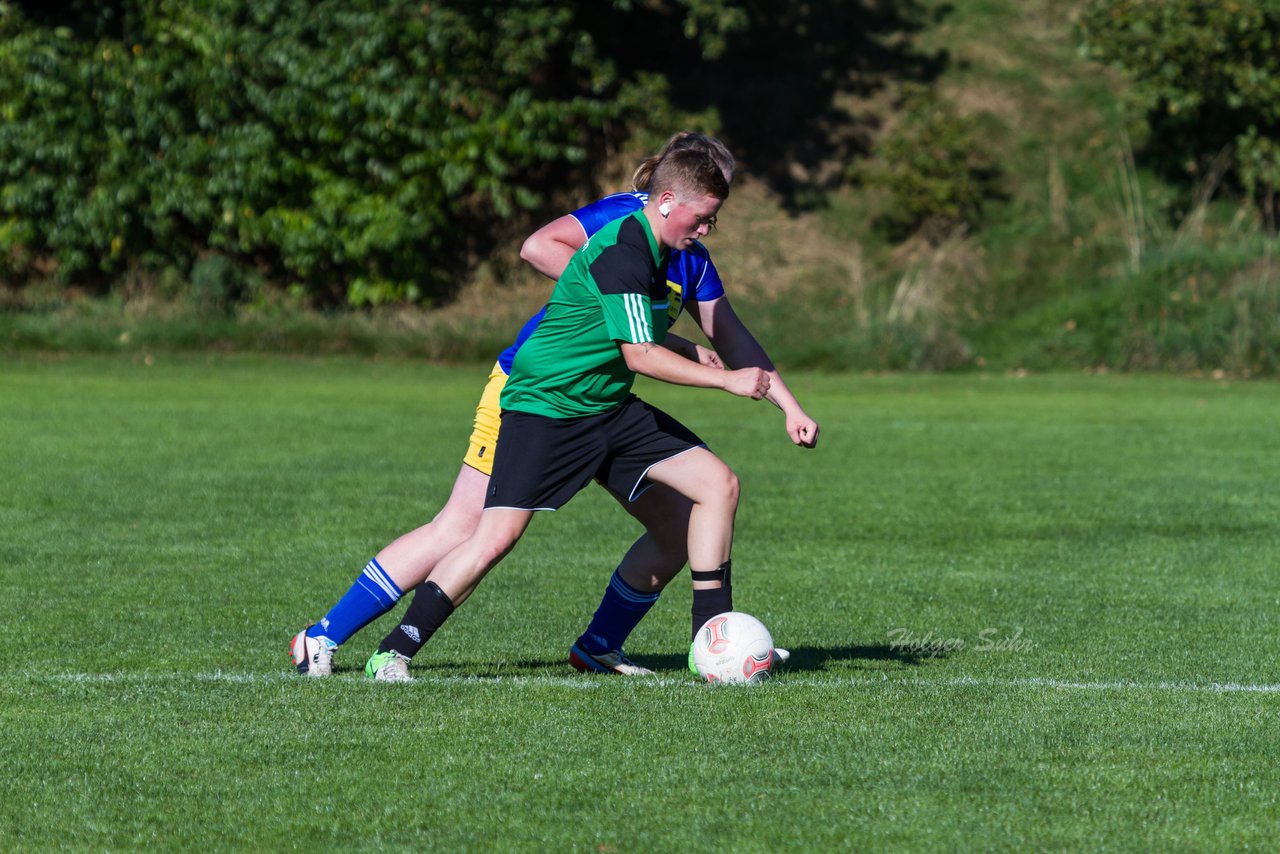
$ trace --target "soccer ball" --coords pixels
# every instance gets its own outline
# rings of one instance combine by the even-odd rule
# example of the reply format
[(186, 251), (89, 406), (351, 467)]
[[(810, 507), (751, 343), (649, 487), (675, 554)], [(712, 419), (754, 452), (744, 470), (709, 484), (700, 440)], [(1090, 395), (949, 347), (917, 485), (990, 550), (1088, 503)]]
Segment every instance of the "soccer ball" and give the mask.
[(692, 662), (697, 674), (712, 683), (754, 683), (769, 679), (774, 658), (772, 637), (765, 626), (753, 616), (739, 612), (726, 612), (711, 618), (698, 632), (692, 646)]

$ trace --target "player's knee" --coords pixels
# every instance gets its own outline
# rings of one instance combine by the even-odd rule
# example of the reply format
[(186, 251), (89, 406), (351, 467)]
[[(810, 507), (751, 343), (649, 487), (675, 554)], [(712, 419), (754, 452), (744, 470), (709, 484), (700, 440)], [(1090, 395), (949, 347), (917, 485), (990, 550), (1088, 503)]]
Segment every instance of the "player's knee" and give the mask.
[(706, 491), (704, 497), (705, 503), (736, 508), (740, 494), (740, 482), (736, 473), (726, 466), (722, 466), (703, 481), (703, 486)]
[(504, 530), (485, 542), (486, 556), (495, 559), (500, 559), (512, 550), (520, 538), (520, 531)]
[(726, 467), (724, 473), (724, 479), (723, 488), (726, 501), (736, 507), (740, 496), (740, 482), (738, 477), (734, 471)]
[(514, 546), (514, 541), (499, 543), (492, 543), (482, 552), (481, 561), (485, 566), (491, 567), (497, 564), (511, 551)]
[(479, 511), (455, 509), (447, 508), (435, 517), (431, 524), (432, 536), (438, 538), (440, 542), (455, 546), (466, 541), (476, 532), (481, 515)]
[(482, 561), (489, 565), (495, 564), (512, 550), (521, 537), (527, 526), (527, 520), (521, 519), (495, 521), (491, 523), (489, 519), (483, 519), (481, 525), (470, 541)]
[(500, 562), (514, 547), (516, 540), (504, 538), (496, 538), (492, 536), (476, 536), (465, 542), (458, 550), (464, 556), (463, 561), (473, 576), (477, 573), (481, 575)]

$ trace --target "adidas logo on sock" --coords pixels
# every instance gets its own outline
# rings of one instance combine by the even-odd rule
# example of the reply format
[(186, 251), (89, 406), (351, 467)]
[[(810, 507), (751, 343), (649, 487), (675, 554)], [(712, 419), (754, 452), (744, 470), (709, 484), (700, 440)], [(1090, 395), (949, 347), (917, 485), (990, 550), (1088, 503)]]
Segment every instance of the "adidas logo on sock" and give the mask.
[(418, 644), (421, 640), (419, 631), (417, 627), (412, 625), (402, 624), (399, 627), (401, 631), (413, 641)]

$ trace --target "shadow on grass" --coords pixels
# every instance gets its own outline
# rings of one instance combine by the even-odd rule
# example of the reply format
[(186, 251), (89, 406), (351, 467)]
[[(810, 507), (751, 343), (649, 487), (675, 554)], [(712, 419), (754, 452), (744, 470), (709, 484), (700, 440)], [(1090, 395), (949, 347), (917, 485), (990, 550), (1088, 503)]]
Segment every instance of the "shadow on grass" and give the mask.
[[(908, 666), (918, 666), (928, 661), (947, 658), (947, 652), (931, 654), (891, 645), (883, 644), (848, 646), (804, 646), (791, 649), (791, 657), (785, 666), (786, 672), (813, 672), (844, 668), (846, 663), (863, 662), (895, 662)], [(503, 677), (565, 676), (575, 673), (565, 657), (529, 658), (488, 662), (461, 662), (430, 659), (429, 655), (424, 654), (417, 659), (415, 670), (439, 676), (489, 679)], [(687, 670), (687, 654), (640, 655), (633, 656), (636, 663), (653, 670), (660, 675)], [(334, 663), (333, 673), (343, 675), (359, 675), (363, 668), (362, 663)]]
[[(502, 677), (562, 677), (576, 673), (568, 663), (567, 658), (528, 659), (472, 662), (461, 662), (454, 660), (433, 659), (425, 652), (415, 658), (410, 672), (421, 677), (428, 675), (438, 677), (490, 679)], [(361, 676), (364, 668), (363, 662), (354, 662), (333, 665), (333, 674), (345, 676)]]
[[(878, 645), (839, 646), (806, 646), (790, 648), (791, 657), (785, 666), (786, 670), (792, 672), (822, 671), (840, 667), (844, 662), (871, 661), (887, 661), (914, 666), (930, 659), (942, 658), (946, 655), (931, 655), (896, 646), (882, 644)], [(659, 672), (671, 670), (687, 670), (687, 655), (636, 655), (636, 662)]]

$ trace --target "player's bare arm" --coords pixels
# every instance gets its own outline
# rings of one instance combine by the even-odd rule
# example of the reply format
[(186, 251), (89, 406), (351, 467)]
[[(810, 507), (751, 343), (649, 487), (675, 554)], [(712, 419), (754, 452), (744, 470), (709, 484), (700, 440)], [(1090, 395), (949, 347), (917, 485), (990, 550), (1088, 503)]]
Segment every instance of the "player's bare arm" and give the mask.
[(718, 369), (724, 369), (724, 364), (715, 351), (672, 333), (668, 333), (661, 345), (682, 357), (700, 364)]
[(768, 373), (760, 368), (750, 367), (732, 371), (723, 370), (697, 363), (679, 356), (666, 348), (650, 342), (638, 343), (620, 343), (620, 349), (629, 369), (639, 374), (668, 383), (693, 387), (722, 389), (736, 395), (762, 400), (768, 393), (770, 380)]
[(586, 235), (581, 224), (573, 216), (564, 215), (541, 227), (526, 239), (521, 249), (520, 257), (540, 273), (554, 280), (558, 280), (574, 254), (586, 242)]

